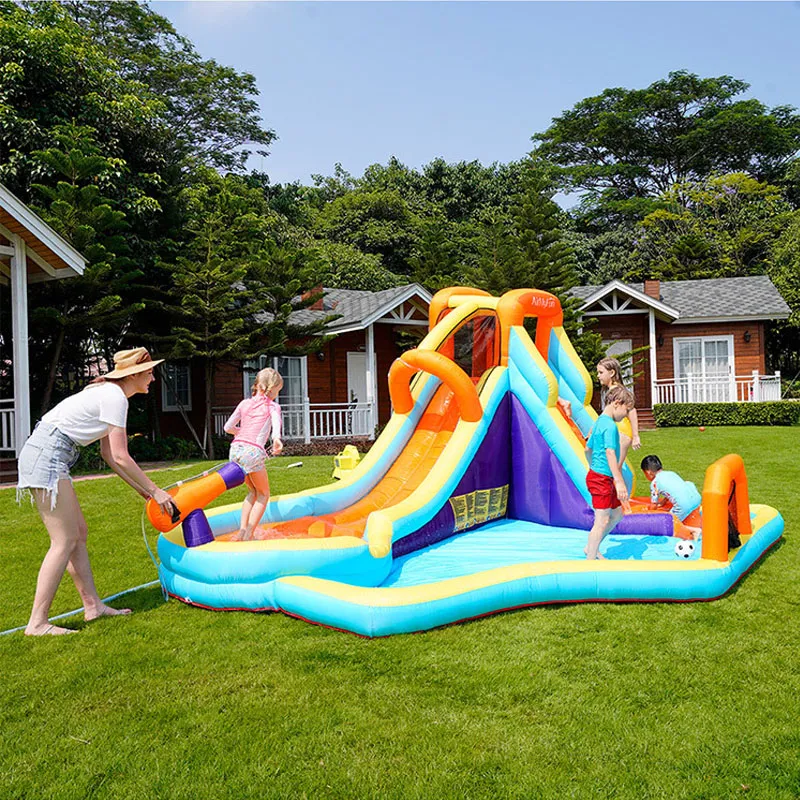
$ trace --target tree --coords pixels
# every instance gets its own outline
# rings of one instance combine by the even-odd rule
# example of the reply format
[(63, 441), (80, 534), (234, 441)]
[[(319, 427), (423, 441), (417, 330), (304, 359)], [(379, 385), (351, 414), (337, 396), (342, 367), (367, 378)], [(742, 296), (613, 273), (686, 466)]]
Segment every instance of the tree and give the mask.
[(546, 131), (532, 137), (538, 143), (537, 154), (560, 165), (566, 187), (589, 194), (591, 207), (601, 206), (624, 217), (639, 216), (648, 208), (646, 203), (677, 184), (701, 180), (713, 173), (744, 172), (761, 181), (778, 179), (800, 147), (800, 117), (790, 105), (769, 109), (756, 99), (735, 99), (750, 87), (746, 82), (727, 76), (704, 78), (679, 70), (643, 89), (609, 88), (596, 97), (586, 98), (558, 117)]
[(788, 321), (770, 325), (768, 353), (772, 363), (769, 368), (780, 369), (784, 374), (800, 372), (800, 211), (796, 211), (785, 218), (782, 232), (773, 242), (771, 246), (767, 271), (772, 280), (792, 310)]
[(734, 173), (676, 185), (663, 195), (663, 207), (647, 216), (641, 224), (637, 246), (639, 265), (630, 277), (657, 277), (675, 280), (692, 278), (727, 277), (762, 274), (766, 271), (771, 246), (783, 228), (791, 209), (776, 186), (759, 182), (743, 173)]
[(255, 152), (264, 156), (276, 136), (274, 131), (262, 126), (257, 98), (259, 94), (254, 76), (200, 57), (191, 41), (179, 34), (168, 20), (142, 3), (113, 0), (94, 0), (90, 3), (68, 0), (64, 5), (72, 19), (85, 30), (90, 38), (114, 60), (122, 78), (139, 83), (162, 102), (160, 119), (170, 134), (167, 144), (172, 151), (171, 160), (185, 165), (197, 163), (225, 170), (240, 172), (244, 170), (253, 145), (260, 146)]
[(172, 297), (160, 305), (171, 326), (171, 332), (161, 337), (171, 358), (202, 358), (205, 371), (205, 433), (211, 459), (214, 455), (211, 419), (215, 365), (224, 358), (247, 360), (264, 353), (283, 353), (319, 348), (325, 340), (311, 337), (325, 326), (326, 319), (304, 326), (290, 326), (289, 315), (318, 299), (312, 294), (303, 294), (313, 273), (304, 255), (288, 246), (280, 246), (270, 240), (266, 202), (260, 190), (250, 188), (245, 181), (234, 175), (222, 176), (207, 167), (197, 173), (196, 180), (183, 193), (187, 219), (185, 240), (175, 261), (162, 265), (170, 273), (173, 289)]
[(125, 161), (102, 156), (94, 137), (95, 131), (87, 126), (64, 125), (55, 127), (51, 133), (59, 145), (31, 154), (43, 167), (60, 179), (55, 186), (36, 184), (32, 187), (47, 201), (47, 205), (36, 209), (47, 223), (71, 242), (88, 259), (84, 275), (68, 281), (57, 281), (41, 285), (35, 295), (35, 305), (31, 316), (33, 330), (43, 339), (51, 339), (53, 344), (42, 402), (42, 414), (49, 408), (65, 343), (68, 342), (73, 352), (88, 357), (85, 344), (99, 344), (107, 363), (111, 363), (111, 354), (117, 349), (124, 329), (143, 304), (133, 299), (135, 282), (142, 273), (135, 268), (128, 255), (129, 251), (124, 235), (128, 228), (126, 217), (115, 200), (103, 195), (102, 189), (113, 185), (116, 177), (126, 172)]
[(577, 283), (575, 257), (565, 241), (561, 228), (564, 214), (552, 199), (549, 181), (537, 168), (536, 163), (531, 163), (524, 178), (524, 191), (515, 197), (510, 215), (487, 215), (483, 224), (483, 234), (478, 263), (467, 274), (471, 284), (497, 295), (516, 288), (536, 288), (551, 292), (560, 299), (564, 313), (564, 326), (585, 363), (593, 363), (600, 353), (600, 338), (586, 329), (578, 310), (579, 301), (567, 293)]
[(419, 220), (396, 190), (371, 190), (356, 189), (332, 200), (319, 214), (315, 223), (315, 230), (318, 235), (333, 241), (352, 245), (364, 252), (380, 255), (384, 265), (389, 271), (400, 274), (408, 274), (410, 257), (417, 242), (419, 230)]

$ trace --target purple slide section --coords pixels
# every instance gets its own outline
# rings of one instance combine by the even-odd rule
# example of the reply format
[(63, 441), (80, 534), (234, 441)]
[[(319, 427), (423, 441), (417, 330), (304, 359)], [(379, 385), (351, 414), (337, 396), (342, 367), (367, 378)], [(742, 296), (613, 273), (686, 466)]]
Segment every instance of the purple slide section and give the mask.
[[(589, 530), (593, 522), (593, 512), (519, 400), (513, 395), (511, 401), (511, 439), (513, 480), (510, 494), (508, 514), (509, 518), (520, 519), (558, 527), (566, 527)], [(626, 515), (614, 530), (614, 534), (632, 534), (673, 536), (673, 520), (670, 514)]]
[[(478, 451), (451, 496), (459, 496), (478, 490), (492, 489), (509, 484), (509, 500), (507, 518), (531, 521), (551, 526), (589, 530), (593, 522), (593, 512), (517, 397), (509, 392), (501, 401)], [(429, 546), (454, 534), (454, 517), (449, 499), (431, 520), (416, 531), (394, 542), (392, 551), (395, 558)], [(627, 534), (673, 536), (673, 517), (669, 514), (626, 515), (614, 530), (614, 534)]]
[[(459, 496), (475, 491), (501, 487), (511, 482), (511, 452), (509, 444), (510, 406), (510, 396), (506, 395), (500, 402), (494, 417), (476, 454), (451, 496)], [(434, 517), (417, 531), (396, 541), (392, 551), (395, 558), (431, 545), (453, 535), (455, 521), (449, 499)]]

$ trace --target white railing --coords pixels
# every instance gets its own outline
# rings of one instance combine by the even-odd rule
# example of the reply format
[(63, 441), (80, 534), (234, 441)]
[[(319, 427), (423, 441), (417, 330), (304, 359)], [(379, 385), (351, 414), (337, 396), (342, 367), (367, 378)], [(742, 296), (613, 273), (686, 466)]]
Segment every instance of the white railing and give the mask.
[[(373, 413), (370, 403), (336, 403), (314, 404), (306, 402), (294, 404), (282, 404), (284, 439), (309, 442), (313, 439), (332, 439), (358, 437), (371, 437), (373, 433)], [(223, 425), (234, 409), (232, 408), (212, 408), (213, 423), (215, 435), (224, 436)]]
[(14, 399), (9, 400), (0, 400), (0, 452), (6, 450), (15, 451), (14, 422)]
[(0, 399), (0, 452), (7, 451), (15, 451), (15, 407), (13, 399)]
[(688, 376), (678, 379), (669, 379), (657, 380), (653, 387), (653, 404), (670, 403), (748, 402), (759, 402), (781, 400), (781, 390), (780, 371), (770, 375), (763, 375), (756, 371), (749, 375), (722, 377), (706, 377)]

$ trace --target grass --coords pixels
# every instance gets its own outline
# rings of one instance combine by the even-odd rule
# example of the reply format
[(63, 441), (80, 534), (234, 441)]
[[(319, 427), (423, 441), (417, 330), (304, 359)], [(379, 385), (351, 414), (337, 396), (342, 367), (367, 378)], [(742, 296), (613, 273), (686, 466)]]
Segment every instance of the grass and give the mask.
[[(0, 638), (1, 683), (0, 798), (127, 798), (454, 797), (797, 798), (800, 794), (800, 617), (795, 454), (800, 448), (800, 428), (716, 428), (705, 431), (669, 429), (643, 434), (643, 448), (700, 485), (706, 465), (726, 452), (741, 452), (747, 466), (752, 500), (777, 506), (787, 521), (786, 539), (738, 587), (718, 602), (691, 604), (590, 604), (529, 609), (425, 633), (368, 641), (277, 615), (208, 612), (163, 600), (157, 586), (125, 598), (136, 612), (131, 618), (69, 623), (82, 629), (79, 636), (30, 640), (18, 634)], [(139, 499), (116, 478), (76, 483), (90, 527), (90, 550), (100, 591), (104, 595), (154, 579), (155, 572), (141, 541)], [(46, 537), (33, 509), (15, 507), (12, 490), (0, 492), (3, 566), (0, 575), (0, 630), (25, 622)], [(328, 481), (333, 459), (312, 456), (301, 469), (272, 471), (273, 490), (283, 492)], [(57, 595), (54, 613), (80, 605), (68, 578)], [(155, 475), (162, 485), (197, 472), (195, 465)]]

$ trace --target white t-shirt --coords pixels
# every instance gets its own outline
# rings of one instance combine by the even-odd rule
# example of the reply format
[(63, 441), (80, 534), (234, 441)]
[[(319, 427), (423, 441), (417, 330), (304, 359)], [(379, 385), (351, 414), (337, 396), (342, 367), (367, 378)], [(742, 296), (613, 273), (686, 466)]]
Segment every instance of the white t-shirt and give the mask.
[(127, 420), (128, 400), (120, 386), (109, 381), (99, 384), (95, 384), (65, 399), (44, 415), (41, 421), (55, 426), (63, 433), (79, 445), (86, 446), (106, 436), (110, 425), (125, 428)]

